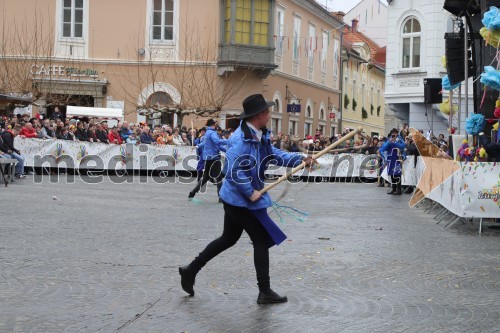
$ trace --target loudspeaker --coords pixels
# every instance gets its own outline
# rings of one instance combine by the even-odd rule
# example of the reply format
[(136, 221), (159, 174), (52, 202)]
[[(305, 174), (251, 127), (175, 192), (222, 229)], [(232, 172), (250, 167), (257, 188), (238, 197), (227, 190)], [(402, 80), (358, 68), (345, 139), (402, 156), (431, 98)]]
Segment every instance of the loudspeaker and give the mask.
[[(463, 35), (463, 31), (459, 33), (445, 33), (445, 45), (446, 67), (448, 77), (452, 85), (461, 82), (465, 80), (465, 56), (464, 51), (465, 43)], [(475, 71), (475, 66), (471, 59), (471, 52), (472, 51), (468, 50), (468, 67), (469, 77), (472, 76)], [(471, 43), (469, 41), (468, 45)]]
[(441, 92), (442, 88), (442, 79), (438, 78), (424, 78), (424, 103), (429, 104), (437, 104), (442, 103), (442, 96)]

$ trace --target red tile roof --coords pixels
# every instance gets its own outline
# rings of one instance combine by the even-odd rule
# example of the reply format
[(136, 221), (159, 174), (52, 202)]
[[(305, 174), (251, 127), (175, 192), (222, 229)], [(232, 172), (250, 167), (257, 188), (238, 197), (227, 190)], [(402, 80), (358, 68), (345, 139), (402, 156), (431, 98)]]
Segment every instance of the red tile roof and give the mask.
[(352, 31), (351, 27), (346, 26), (344, 30), (343, 39), (343, 46), (348, 49), (352, 49), (354, 43), (366, 43), (370, 51), (370, 61), (384, 68), (386, 63), (386, 47), (381, 48), (380, 46), (371, 39), (362, 33), (358, 31)]

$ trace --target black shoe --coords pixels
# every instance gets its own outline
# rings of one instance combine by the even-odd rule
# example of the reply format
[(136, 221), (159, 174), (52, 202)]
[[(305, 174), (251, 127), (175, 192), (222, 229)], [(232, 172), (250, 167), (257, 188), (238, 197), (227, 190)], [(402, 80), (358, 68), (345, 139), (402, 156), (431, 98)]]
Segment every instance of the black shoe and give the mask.
[(285, 296), (281, 296), (275, 292), (271, 290), (270, 291), (266, 293), (260, 292), (259, 293), (257, 301), (257, 304), (268, 304), (283, 303), (288, 301), (287, 297)]
[(388, 194), (393, 194), (397, 191), (393, 188), (391, 188), (391, 190), (386, 193)]
[(193, 192), (189, 192), (188, 199), (192, 199), (195, 195), (195, 193)]
[(192, 273), (188, 266), (182, 266), (184, 267), (179, 267), (179, 273), (181, 276), (181, 283), (182, 289), (190, 295), (190, 296), (194, 296), (194, 291), (193, 287), (195, 283), (195, 280), (196, 274)]
[(399, 187), (393, 194), (394, 195), (402, 195), (402, 191)]
[(376, 186), (380, 187), (384, 187), (384, 184), (379, 184)]

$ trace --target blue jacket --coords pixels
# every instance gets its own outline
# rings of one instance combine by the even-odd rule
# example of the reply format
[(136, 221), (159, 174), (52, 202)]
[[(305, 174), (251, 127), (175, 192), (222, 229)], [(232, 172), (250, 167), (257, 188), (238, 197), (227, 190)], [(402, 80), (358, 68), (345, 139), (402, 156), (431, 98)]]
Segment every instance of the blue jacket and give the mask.
[(211, 127), (207, 127), (207, 129), (204, 138), (204, 143), (202, 156), (203, 160), (217, 160), (221, 158), (220, 151), (226, 152), (226, 145), (228, 140), (220, 139), (218, 134), (215, 129)]
[(150, 144), (155, 142), (154, 138), (151, 135), (151, 134), (142, 133), (140, 136), (140, 139), (141, 143), (146, 144)]
[(205, 136), (201, 136), (203, 137), (197, 138), (194, 141), (194, 145), (197, 147), (196, 150), (198, 158), (197, 171), (199, 172), (203, 171), (204, 167), (203, 153), (203, 149), (205, 140), (204, 141)]
[(225, 202), (234, 206), (243, 207), (253, 210), (263, 209), (271, 206), (272, 202), (268, 193), (263, 194), (261, 198), (255, 202), (251, 202), (249, 198), (252, 194), (254, 190), (261, 190), (264, 186), (264, 173), (270, 163), (280, 166), (295, 167), (301, 163), (303, 156), (299, 154), (285, 152), (272, 146), (268, 130), (263, 130), (262, 142), (258, 142), (255, 134), (248, 126), (245, 121), (242, 121), (239, 127), (233, 134), (228, 141), (228, 148), (226, 154), (226, 162), (224, 166), (225, 179), (219, 194), (220, 198)]
[(398, 136), (395, 143), (388, 140), (383, 144), (379, 150), (380, 154), (384, 159), (387, 165), (388, 169), (388, 175), (395, 176), (400, 176), (402, 173), (402, 167), (400, 159), (398, 152), (398, 148), (401, 152), (402, 159), (405, 159), (405, 153), (404, 151), (406, 147), (404, 141), (401, 136)]

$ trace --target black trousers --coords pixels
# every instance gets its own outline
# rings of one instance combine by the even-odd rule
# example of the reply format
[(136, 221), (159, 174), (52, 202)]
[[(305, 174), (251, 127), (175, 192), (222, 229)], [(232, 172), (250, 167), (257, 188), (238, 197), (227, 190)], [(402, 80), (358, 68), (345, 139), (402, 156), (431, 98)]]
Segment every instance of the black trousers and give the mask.
[(401, 190), (402, 182), (400, 174), (399, 176), (391, 176), (391, 181), (392, 189), (396, 190), (397, 189)]
[(222, 162), (219, 160), (205, 160), (205, 166), (204, 171), (201, 180), (197, 180), (197, 184), (195, 187), (190, 193), (197, 194), (200, 190), (211, 178), (215, 180), (217, 185), (217, 193), (219, 193), (221, 188), (223, 179), (222, 170)]
[(259, 290), (265, 292), (270, 289), (269, 265), (269, 247), (274, 244), (267, 232), (251, 211), (245, 208), (233, 206), (224, 202), (224, 228), (221, 236), (210, 243), (206, 247), (193, 261), (189, 266), (194, 272), (198, 272), (206, 263), (222, 252), (231, 247), (238, 241), (242, 234), (243, 230), (247, 232), (253, 244), (254, 250), (254, 262)]

